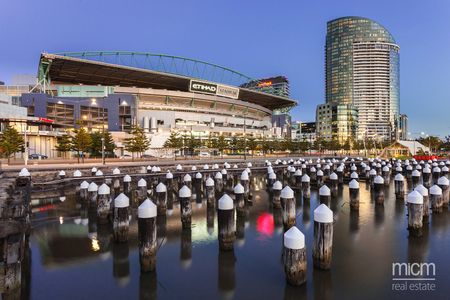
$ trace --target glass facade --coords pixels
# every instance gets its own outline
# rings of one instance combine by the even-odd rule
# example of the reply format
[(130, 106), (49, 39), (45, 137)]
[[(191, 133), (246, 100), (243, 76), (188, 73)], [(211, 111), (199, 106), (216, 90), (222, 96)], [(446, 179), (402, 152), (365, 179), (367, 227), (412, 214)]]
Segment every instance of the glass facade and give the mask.
[(325, 140), (336, 140), (342, 144), (349, 140), (355, 139), (358, 128), (358, 110), (353, 104), (344, 104), (326, 103), (318, 106), (316, 112), (316, 130), (318, 135)]
[(81, 118), (80, 119), (81, 125), (87, 127), (89, 131), (93, 131), (108, 130), (108, 108), (89, 106), (80, 106), (80, 114)]
[(61, 103), (56, 103), (48, 102), (47, 105), (47, 113), (46, 111), (47, 118), (54, 120), (56, 124), (58, 124), (62, 125), (66, 127), (73, 128), (75, 122), (74, 113), (74, 105), (70, 105)]
[[(399, 48), (391, 34), (381, 25), (367, 18), (355, 17), (345, 17), (328, 22), (325, 50), (326, 57), (325, 61), (326, 77), (326, 102), (333, 104), (352, 104), (357, 108), (359, 124), (356, 138), (391, 138), (398, 127), (396, 123), (399, 115)], [(340, 123), (340, 118), (335, 116), (336, 121)], [(338, 127), (349, 127), (344, 125)]]

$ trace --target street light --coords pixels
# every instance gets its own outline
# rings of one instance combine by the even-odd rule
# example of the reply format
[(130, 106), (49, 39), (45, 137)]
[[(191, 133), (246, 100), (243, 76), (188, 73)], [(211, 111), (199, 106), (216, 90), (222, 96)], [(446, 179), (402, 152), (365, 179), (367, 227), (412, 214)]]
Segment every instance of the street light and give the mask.
[(103, 137), (101, 138), (102, 146), (102, 164), (105, 165), (105, 138)]

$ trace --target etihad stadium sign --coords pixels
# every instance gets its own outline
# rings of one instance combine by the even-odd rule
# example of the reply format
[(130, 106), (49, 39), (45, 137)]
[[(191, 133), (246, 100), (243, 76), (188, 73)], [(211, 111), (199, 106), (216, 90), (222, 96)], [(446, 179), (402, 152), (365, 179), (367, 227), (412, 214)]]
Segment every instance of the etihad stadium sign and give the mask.
[(214, 95), (226, 97), (236, 99), (238, 99), (239, 93), (239, 89), (237, 88), (232, 87), (219, 84), (216, 84), (202, 81), (194, 80), (190, 80), (189, 91)]

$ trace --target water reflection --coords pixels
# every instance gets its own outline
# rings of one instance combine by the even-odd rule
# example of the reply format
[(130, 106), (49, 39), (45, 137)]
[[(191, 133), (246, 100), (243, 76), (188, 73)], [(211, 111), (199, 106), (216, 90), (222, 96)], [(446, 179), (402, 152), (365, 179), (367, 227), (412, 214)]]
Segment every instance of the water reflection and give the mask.
[(139, 299), (144, 300), (153, 299), (157, 299), (157, 288), (158, 284), (157, 277), (157, 272), (143, 272), (145, 273), (140, 273), (139, 282)]
[(306, 284), (299, 287), (295, 287), (287, 283), (285, 285), (284, 291), (284, 295), (283, 299), (286, 300), (298, 300), (307, 299), (307, 286)]
[(320, 300), (324, 300), (333, 299), (333, 293), (332, 276), (330, 271), (326, 270), (319, 270), (315, 268), (313, 270), (313, 277), (314, 295), (314, 299)]
[[(75, 282), (64, 280), (75, 268), (110, 288), (103, 291), (105, 297), (118, 298), (121, 291), (127, 294), (139, 293), (140, 298), (156, 298), (158, 292), (160, 298), (205, 298), (212, 299), (232, 296), (237, 299), (265, 298), (270, 299), (328, 299), (333, 292), (333, 298), (342, 299), (349, 298), (345, 291), (352, 290), (352, 296), (377, 295), (381, 298), (389, 298), (386, 270), (390, 268), (392, 261), (409, 262), (448, 260), (439, 255), (442, 247), (435, 251), (430, 251), (430, 247), (449, 243), (450, 212), (431, 216), (429, 228), (424, 228), (424, 235), (420, 238), (408, 238), (404, 201), (396, 201), (392, 184), (385, 192), (386, 197), (384, 205), (376, 205), (371, 200), (370, 189), (361, 183), (359, 211), (350, 210), (348, 203), (348, 189), (345, 184), (331, 200), (331, 206), (335, 215), (333, 257), (333, 268), (327, 272), (315, 271), (309, 261), (308, 281), (306, 285), (297, 288), (286, 284), (280, 259), (282, 246), (282, 210), (274, 208), (264, 181), (265, 175), (257, 176), (251, 185), (252, 207), (247, 203), (242, 214), (236, 214), (236, 246), (231, 253), (217, 251), (216, 205), (193, 205), (191, 230), (181, 230), (180, 209), (172, 210), (172, 214), (157, 217), (158, 258), (157, 263), (158, 279), (165, 283), (158, 285), (156, 273), (139, 274), (138, 267), (136, 210), (133, 211), (129, 234), (129, 243), (117, 244), (111, 240), (111, 224), (97, 225), (96, 210), (90, 210), (86, 202), (81, 201), (74, 188), (52, 192), (52, 196), (36, 193), (33, 203), (33, 230), (31, 242), (39, 259), (33, 261), (33, 268), (39, 275), (24, 280), (47, 288), (44, 297), (28, 287), (31, 298), (55, 298), (54, 290), (50, 287), (56, 285), (69, 289), (75, 287)], [(312, 212), (318, 205), (318, 187), (312, 187), (310, 199), (304, 199), (296, 189), (297, 225), (305, 235), (306, 244), (310, 248), (313, 235)], [(197, 190), (194, 200), (197, 204), (206, 202), (203, 192)], [(82, 293), (86, 295), (95, 293), (95, 286), (84, 285)], [(101, 276), (105, 269), (104, 265), (111, 269), (111, 263), (113, 276)], [(364, 261), (364, 268), (371, 272), (361, 272), (361, 266), (354, 261)], [(449, 276), (450, 270), (441, 268), (442, 276)], [(62, 202), (58, 199), (63, 195), (67, 198)], [(200, 258), (192, 263), (193, 256)], [(22, 276), (28, 275), (24, 268)], [(129, 284), (130, 279), (137, 281)]]
[(189, 268), (191, 266), (192, 262), (192, 233), (190, 228), (186, 228), (188, 229), (182, 229), (181, 236), (181, 243), (180, 260), (181, 266), (185, 269)]
[(124, 287), (129, 284), (130, 278), (130, 271), (129, 252), (129, 248), (128, 241), (124, 243), (113, 243), (112, 251), (113, 255), (113, 277), (115, 278), (116, 282), (119, 287)]
[(218, 258), (218, 288), (223, 299), (232, 299), (234, 295), (235, 287), (236, 283), (235, 282), (235, 264), (236, 260), (235, 256), (234, 251), (219, 251)]

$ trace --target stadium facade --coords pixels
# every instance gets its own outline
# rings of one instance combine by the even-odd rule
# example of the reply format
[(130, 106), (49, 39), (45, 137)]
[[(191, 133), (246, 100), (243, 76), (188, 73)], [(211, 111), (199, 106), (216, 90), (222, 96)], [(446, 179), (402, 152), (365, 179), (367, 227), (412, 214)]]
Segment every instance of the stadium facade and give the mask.
[[(28, 117), (47, 119), (52, 121), (58, 131), (69, 131), (82, 125), (91, 131), (101, 131), (106, 130), (112, 133), (119, 150), (119, 155), (123, 153), (123, 139), (127, 137), (132, 126), (137, 125), (142, 126), (151, 140), (151, 152), (162, 148), (165, 142), (172, 132), (204, 139), (220, 135), (230, 138), (234, 136), (281, 138), (287, 131), (280, 130), (272, 121), (273, 112), (288, 112), (297, 102), (277, 90), (260, 90), (257, 85), (259, 81), (240, 73), (221, 66), (182, 57), (136, 52), (96, 51), (94, 52), (75, 52), (54, 54), (42, 53), (39, 61), (38, 76), (38, 85), (27, 92), (21, 94), (21, 105), (26, 107)], [(287, 79), (282, 89), (289, 90)], [(56, 156), (52, 150), (45, 155)], [(255, 86), (248, 85), (251, 81)]]

